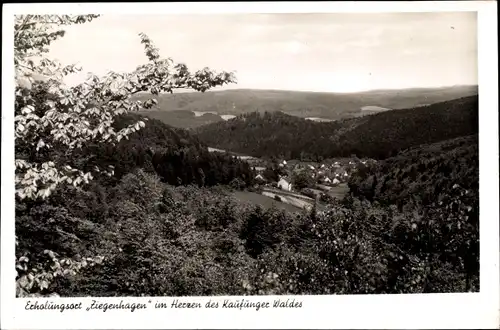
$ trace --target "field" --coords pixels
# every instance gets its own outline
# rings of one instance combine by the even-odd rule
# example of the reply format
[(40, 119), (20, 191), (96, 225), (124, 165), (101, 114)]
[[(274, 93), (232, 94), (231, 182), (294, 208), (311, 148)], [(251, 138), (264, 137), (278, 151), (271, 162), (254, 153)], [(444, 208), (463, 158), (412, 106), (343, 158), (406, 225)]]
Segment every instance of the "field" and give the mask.
[(347, 184), (339, 184), (338, 186), (334, 187), (329, 187), (328, 194), (333, 197), (340, 199), (344, 198), (344, 197), (349, 191)]
[(278, 208), (278, 209), (282, 209), (291, 212), (299, 212), (303, 211), (298, 207), (287, 203), (277, 201), (272, 198), (253, 192), (243, 191), (232, 191), (232, 196), (236, 198), (238, 201), (255, 205), (259, 205), (266, 209), (272, 208), (274, 206)]
[[(279, 209), (283, 209), (292, 212), (302, 211), (303, 209), (309, 210), (314, 203), (314, 199), (297, 193), (283, 191), (276, 189), (264, 188), (264, 190), (261, 194), (253, 192), (243, 191), (236, 191), (232, 192), (232, 196), (242, 202), (261, 206), (266, 209), (268, 209), (274, 206)], [(345, 197), (349, 190), (346, 184), (343, 184), (336, 187), (329, 187), (327, 194), (340, 200)], [(318, 210), (326, 209), (324, 203), (317, 203)], [(275, 196), (279, 197), (281, 201), (274, 200)]]

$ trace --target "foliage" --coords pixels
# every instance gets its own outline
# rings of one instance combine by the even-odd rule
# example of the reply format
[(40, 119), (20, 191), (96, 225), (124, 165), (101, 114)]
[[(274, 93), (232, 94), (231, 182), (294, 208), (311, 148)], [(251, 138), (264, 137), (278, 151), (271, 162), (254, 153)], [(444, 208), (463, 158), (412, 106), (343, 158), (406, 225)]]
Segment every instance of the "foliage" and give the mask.
[(16, 282), (16, 297), (38, 297), (43, 296), (45, 292), (56, 278), (70, 275), (74, 276), (83, 268), (88, 267), (92, 267), (103, 262), (104, 258), (99, 256), (95, 258), (88, 257), (78, 261), (70, 258), (59, 259), (53, 251), (45, 250), (43, 254), (47, 256), (47, 260), (43, 263), (39, 263), (34, 266), (29, 266), (29, 257), (23, 256), (16, 260), (17, 279)]
[(292, 184), (295, 188), (300, 190), (306, 188), (314, 187), (316, 181), (312, 178), (311, 174), (306, 171), (297, 171), (299, 172), (294, 172), (292, 176)]

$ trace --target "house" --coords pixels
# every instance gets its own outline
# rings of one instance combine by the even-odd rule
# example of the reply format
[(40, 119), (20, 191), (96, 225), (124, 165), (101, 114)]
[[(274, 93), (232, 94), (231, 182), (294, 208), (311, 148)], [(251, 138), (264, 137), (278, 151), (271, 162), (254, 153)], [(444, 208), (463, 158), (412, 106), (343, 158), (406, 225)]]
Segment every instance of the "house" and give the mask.
[(287, 164), (286, 160), (283, 160), (283, 165), (287, 165)]
[(344, 174), (344, 177), (347, 177), (348, 175), (348, 173), (346, 171)]
[(336, 185), (340, 183), (340, 181), (336, 178), (334, 178), (332, 182), (332, 184)]
[(282, 177), (281, 177), (277, 185), (278, 187), (279, 188), (286, 191), (291, 191), (292, 189), (292, 185), (286, 178)]
[(330, 183), (333, 181), (328, 177), (326, 177), (323, 181), (326, 183)]
[(259, 173), (263, 172), (264, 170), (265, 172), (266, 167), (258, 166), (254, 167), (253, 166), (253, 170), (254, 170)]
[(314, 166), (310, 165), (309, 164), (309, 168), (312, 170), (316, 169), (315, 168)]
[(259, 174), (254, 178), (257, 180), (262, 181), (266, 181), (262, 175), (260, 174)]

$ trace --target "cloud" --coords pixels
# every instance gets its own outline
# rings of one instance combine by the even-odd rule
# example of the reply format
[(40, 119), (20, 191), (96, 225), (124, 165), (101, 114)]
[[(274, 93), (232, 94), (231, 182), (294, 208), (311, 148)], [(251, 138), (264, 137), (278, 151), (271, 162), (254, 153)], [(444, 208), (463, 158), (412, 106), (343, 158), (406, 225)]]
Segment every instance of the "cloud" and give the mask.
[(308, 50), (308, 46), (296, 40), (294, 40), (287, 42), (285, 45), (285, 50), (290, 53), (295, 54), (306, 52)]
[(362, 39), (352, 40), (345, 43), (345, 48), (371, 48), (379, 46), (381, 44), (380, 40), (371, 38), (369, 39)]
[(266, 31), (266, 27), (265, 25), (249, 24), (251, 25), (246, 25), (242, 27), (241, 32), (241, 36), (244, 37), (255, 37), (263, 35)]
[[(437, 75), (440, 81), (456, 79), (456, 83), (476, 79), (474, 71), (477, 63), (477, 32), (476, 19), (469, 14), (421, 14), (289, 14), (213, 15), (192, 15), (106, 16), (87, 24), (70, 27), (66, 36), (53, 44), (51, 55), (66, 63), (80, 62), (85, 72), (90, 71), (100, 73), (107, 70), (128, 71), (147, 60), (137, 34), (143, 32), (149, 35), (160, 51), (160, 55), (172, 57), (176, 61), (185, 62), (192, 70), (206, 66), (216, 69), (239, 70), (238, 80), (250, 87), (262, 86), (273, 87), (284, 86), (291, 89), (297, 84), (320, 90), (324, 88), (347, 89), (358, 87), (381, 87), (405, 83), (409, 85), (423, 85), (435, 82)], [(309, 71), (312, 75), (306, 82), (302, 81)], [(372, 78), (366, 78), (365, 72), (372, 72)], [(329, 72), (328, 76), (316, 76), (323, 72)]]

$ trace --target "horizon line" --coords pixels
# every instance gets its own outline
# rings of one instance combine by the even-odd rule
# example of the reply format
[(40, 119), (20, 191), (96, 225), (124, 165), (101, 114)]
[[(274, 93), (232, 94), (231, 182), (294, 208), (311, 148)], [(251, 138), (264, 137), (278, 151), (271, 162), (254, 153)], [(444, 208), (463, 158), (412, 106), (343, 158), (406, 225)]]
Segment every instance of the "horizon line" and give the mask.
[[(368, 93), (373, 92), (396, 91), (412, 90), (425, 89), (445, 89), (449, 88), (472, 87), (479, 88), (479, 84), (458, 84), (454, 85), (428, 86), (420, 86), (397, 88), (382, 88), (370, 89), (354, 91), (323, 91), (317, 90), (295, 89), (266, 88), (251, 88), (225, 87), (215, 88), (202, 93), (211, 93), (229, 91), (267, 91), (286, 92), (309, 93), (336, 94), (345, 94)], [(160, 93), (163, 94), (190, 93), (201, 93), (191, 89), (179, 89), (172, 93)], [(148, 94), (148, 92), (141, 92), (137, 94)]]

